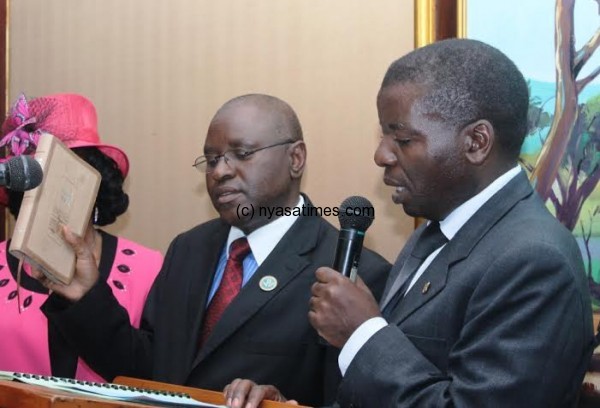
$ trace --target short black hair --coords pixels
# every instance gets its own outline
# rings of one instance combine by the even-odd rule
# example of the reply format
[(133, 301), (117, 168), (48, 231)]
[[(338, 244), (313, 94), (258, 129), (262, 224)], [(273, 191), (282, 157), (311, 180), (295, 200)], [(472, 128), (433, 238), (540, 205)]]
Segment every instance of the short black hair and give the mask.
[[(74, 152), (98, 171), (101, 175), (101, 181), (97, 197), (95, 202), (95, 206), (98, 210), (98, 216), (95, 225), (101, 226), (110, 225), (122, 214), (127, 210), (129, 203), (129, 198), (123, 189), (124, 177), (120, 171), (115, 161), (104, 154), (96, 147), (81, 147), (72, 149)], [(23, 198), (23, 193), (8, 190), (8, 207), (10, 212), (14, 217), (18, 216), (19, 209)]]
[(393, 62), (387, 71), (382, 84), (382, 88), (401, 83), (409, 83), (424, 86), (426, 92), (420, 102), (425, 112), (433, 114), (459, 129), (478, 120), (484, 119), (489, 121), (494, 128), (500, 148), (512, 158), (518, 157), (522, 144), (527, 133), (527, 116), (529, 104), (529, 94), (527, 84), (522, 74), (513, 62), (507, 56), (497, 49), (480, 41), (467, 39), (451, 39), (437, 42), (415, 50)]

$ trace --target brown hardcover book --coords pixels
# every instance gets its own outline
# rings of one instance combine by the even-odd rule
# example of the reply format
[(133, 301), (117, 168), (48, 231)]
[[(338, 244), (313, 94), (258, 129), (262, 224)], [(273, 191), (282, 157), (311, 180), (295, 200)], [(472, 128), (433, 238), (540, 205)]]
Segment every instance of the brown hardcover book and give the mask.
[(73, 277), (75, 266), (75, 255), (73, 250), (64, 240), (60, 231), (60, 225), (66, 225), (76, 234), (83, 236), (89, 222), (101, 179), (99, 172), (79, 157), (62, 143), (59, 139), (49, 134), (41, 134), (34, 158), (41, 164), (43, 172), (43, 181), (37, 188), (25, 192), (16, 222), (9, 250), (15, 257), (22, 259), (41, 270), (49, 279), (66, 284), (70, 283)]

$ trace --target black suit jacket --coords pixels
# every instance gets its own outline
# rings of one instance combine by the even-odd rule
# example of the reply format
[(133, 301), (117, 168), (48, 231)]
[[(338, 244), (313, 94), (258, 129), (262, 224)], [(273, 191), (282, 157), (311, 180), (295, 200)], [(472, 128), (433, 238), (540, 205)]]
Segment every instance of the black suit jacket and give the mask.
[[(520, 174), (484, 204), (441, 251), (392, 314), (388, 325), (368, 340), (350, 364), (340, 387), (339, 404), (344, 407), (562, 407), (572, 405), (582, 381), (592, 348), (593, 333), (590, 298), (579, 249), (570, 232), (557, 222), (534, 192), (524, 174)], [(389, 288), (423, 228), (413, 234), (391, 271), (386, 292)], [(385, 293), (383, 297), (384, 305), (391, 294)]]
[[(331, 266), (339, 232), (321, 217), (303, 216), (296, 221), (226, 310), (202, 349), (197, 347), (207, 299), (218, 260), (230, 228), (219, 219), (200, 225), (178, 236), (170, 246), (161, 271), (148, 298), (140, 331), (129, 326), (126, 313), (116, 302), (107, 285), (101, 281), (75, 305), (65, 308), (56, 297), (43, 307), (50, 321), (58, 327), (92, 367), (108, 379), (118, 375), (127, 375), (215, 390), (220, 390), (237, 377), (252, 379), (258, 383), (274, 384), (289, 398), (298, 399), (302, 404), (319, 405), (332, 400), (340, 378), (337, 362), (338, 350), (320, 343), (316, 332), (308, 322), (308, 304), (315, 271), (319, 266)], [(377, 296), (381, 294), (390, 266), (381, 256), (363, 249), (359, 273)], [(265, 275), (275, 276), (279, 282), (275, 290), (268, 292), (259, 289), (258, 281)]]

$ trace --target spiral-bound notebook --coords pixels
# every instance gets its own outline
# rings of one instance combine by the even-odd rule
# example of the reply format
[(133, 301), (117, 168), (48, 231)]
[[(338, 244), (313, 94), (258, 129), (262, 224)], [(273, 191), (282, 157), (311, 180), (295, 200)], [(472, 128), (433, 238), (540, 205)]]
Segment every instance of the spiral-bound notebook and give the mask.
[(115, 400), (169, 407), (193, 407), (216, 408), (225, 408), (225, 405), (217, 405), (201, 402), (191, 398), (188, 394), (176, 392), (151, 390), (110, 383), (100, 383), (76, 380), (58, 377), (45, 376), (22, 373), (6, 372), (0, 371), (0, 379), (10, 380), (62, 390), (86, 395)]

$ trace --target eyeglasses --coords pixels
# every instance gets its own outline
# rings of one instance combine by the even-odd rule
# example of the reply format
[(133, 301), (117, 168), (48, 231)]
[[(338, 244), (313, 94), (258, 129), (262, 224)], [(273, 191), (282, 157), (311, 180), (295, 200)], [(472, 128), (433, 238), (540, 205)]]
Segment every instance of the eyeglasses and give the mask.
[(222, 154), (211, 154), (200, 156), (195, 160), (193, 166), (199, 171), (203, 173), (210, 173), (214, 171), (218, 164), (221, 158), (223, 158), (226, 164), (246, 161), (250, 159), (254, 153), (270, 148), (283, 145), (294, 143), (294, 140), (287, 140), (285, 141), (270, 145), (253, 149), (238, 148), (227, 151)]

